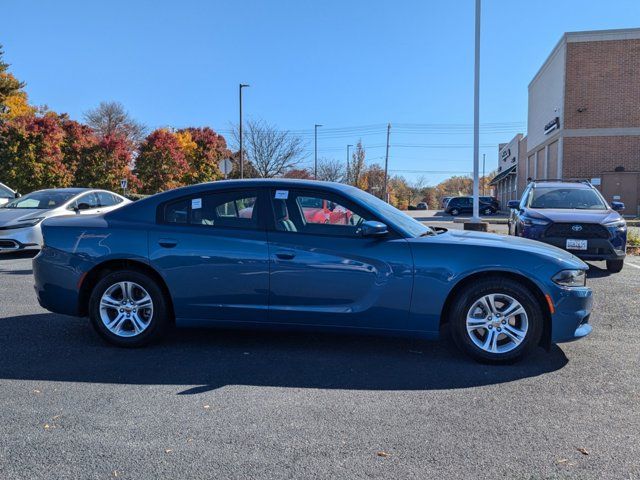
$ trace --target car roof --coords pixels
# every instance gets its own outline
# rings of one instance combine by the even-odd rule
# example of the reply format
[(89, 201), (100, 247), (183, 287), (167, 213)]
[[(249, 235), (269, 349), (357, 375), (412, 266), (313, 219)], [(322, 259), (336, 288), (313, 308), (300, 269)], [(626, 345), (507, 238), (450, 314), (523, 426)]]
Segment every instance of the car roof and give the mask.
[(75, 194), (81, 193), (93, 190), (98, 190), (84, 187), (66, 187), (64, 188), (54, 188), (37, 190), (40, 192), (66, 192), (70, 193)]
[(593, 187), (591, 184), (583, 182), (533, 182), (533, 188), (560, 188), (583, 189), (592, 189)]

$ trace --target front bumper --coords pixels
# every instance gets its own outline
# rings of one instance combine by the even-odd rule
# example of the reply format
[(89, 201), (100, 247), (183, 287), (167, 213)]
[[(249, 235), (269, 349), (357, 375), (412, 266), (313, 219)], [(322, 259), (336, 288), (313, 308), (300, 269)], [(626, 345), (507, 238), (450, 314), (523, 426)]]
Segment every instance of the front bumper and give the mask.
[(554, 301), (555, 312), (552, 316), (552, 322), (551, 341), (554, 343), (568, 342), (578, 340), (590, 334), (592, 330), (589, 320), (593, 304), (593, 298), (591, 289), (587, 287), (575, 288), (568, 288), (558, 287), (552, 296)]
[(606, 239), (586, 239), (588, 243), (588, 248), (586, 251), (574, 250), (566, 250), (566, 238), (556, 237), (544, 237), (539, 239), (541, 241), (545, 243), (550, 244), (567, 251), (579, 258), (585, 260), (615, 260), (624, 259), (626, 255), (624, 249), (619, 250), (614, 247), (610, 240)]
[(0, 251), (10, 251), (21, 250), (27, 248), (40, 248), (43, 242), (40, 225), (36, 225), (36, 226), (4, 230), (0, 228)]

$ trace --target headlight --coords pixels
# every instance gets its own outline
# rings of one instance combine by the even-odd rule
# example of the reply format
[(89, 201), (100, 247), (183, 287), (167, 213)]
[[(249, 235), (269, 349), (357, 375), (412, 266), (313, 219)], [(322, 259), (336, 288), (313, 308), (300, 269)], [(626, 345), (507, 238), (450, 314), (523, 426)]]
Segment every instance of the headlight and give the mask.
[(613, 228), (624, 229), (626, 226), (626, 222), (624, 219), (620, 218), (620, 219), (610, 222), (603, 224), (607, 227)]
[(545, 226), (549, 224), (550, 222), (546, 220), (526, 216), (522, 218), (523, 223), (528, 226), (534, 225), (541, 226)]
[(586, 285), (586, 270), (563, 270), (556, 274), (552, 279), (555, 283), (562, 286), (573, 287), (582, 287)]
[(45, 218), (43, 217), (38, 217), (34, 218), (31, 218), (26, 220), (20, 221), (19, 222), (15, 227), (16, 228), (31, 227), (36, 225), (41, 222)]

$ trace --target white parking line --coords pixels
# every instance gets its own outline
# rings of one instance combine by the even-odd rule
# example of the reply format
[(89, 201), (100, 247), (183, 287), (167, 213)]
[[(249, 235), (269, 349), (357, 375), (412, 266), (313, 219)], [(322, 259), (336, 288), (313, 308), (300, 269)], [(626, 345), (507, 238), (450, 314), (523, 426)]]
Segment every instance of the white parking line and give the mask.
[(625, 262), (625, 265), (631, 266), (636, 268), (640, 269), (640, 265), (638, 265), (631, 263)]

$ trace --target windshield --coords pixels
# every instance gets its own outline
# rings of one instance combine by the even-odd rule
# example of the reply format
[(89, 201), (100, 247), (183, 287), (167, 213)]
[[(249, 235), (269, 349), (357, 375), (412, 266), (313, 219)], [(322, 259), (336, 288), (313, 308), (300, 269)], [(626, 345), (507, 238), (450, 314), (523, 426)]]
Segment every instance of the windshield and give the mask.
[(532, 192), (529, 208), (538, 209), (574, 209), (597, 210), (607, 209), (606, 205), (598, 193), (594, 190), (582, 188), (535, 188)]
[(382, 200), (368, 193), (358, 189), (354, 189), (349, 192), (361, 200), (381, 214), (382, 217), (387, 218), (400, 227), (412, 236), (415, 237), (436, 233), (431, 228), (423, 224)]
[(3, 206), (3, 208), (24, 209), (52, 209), (61, 206), (77, 194), (77, 192), (60, 191), (50, 190), (46, 190), (42, 191), (37, 191), (14, 200)]

